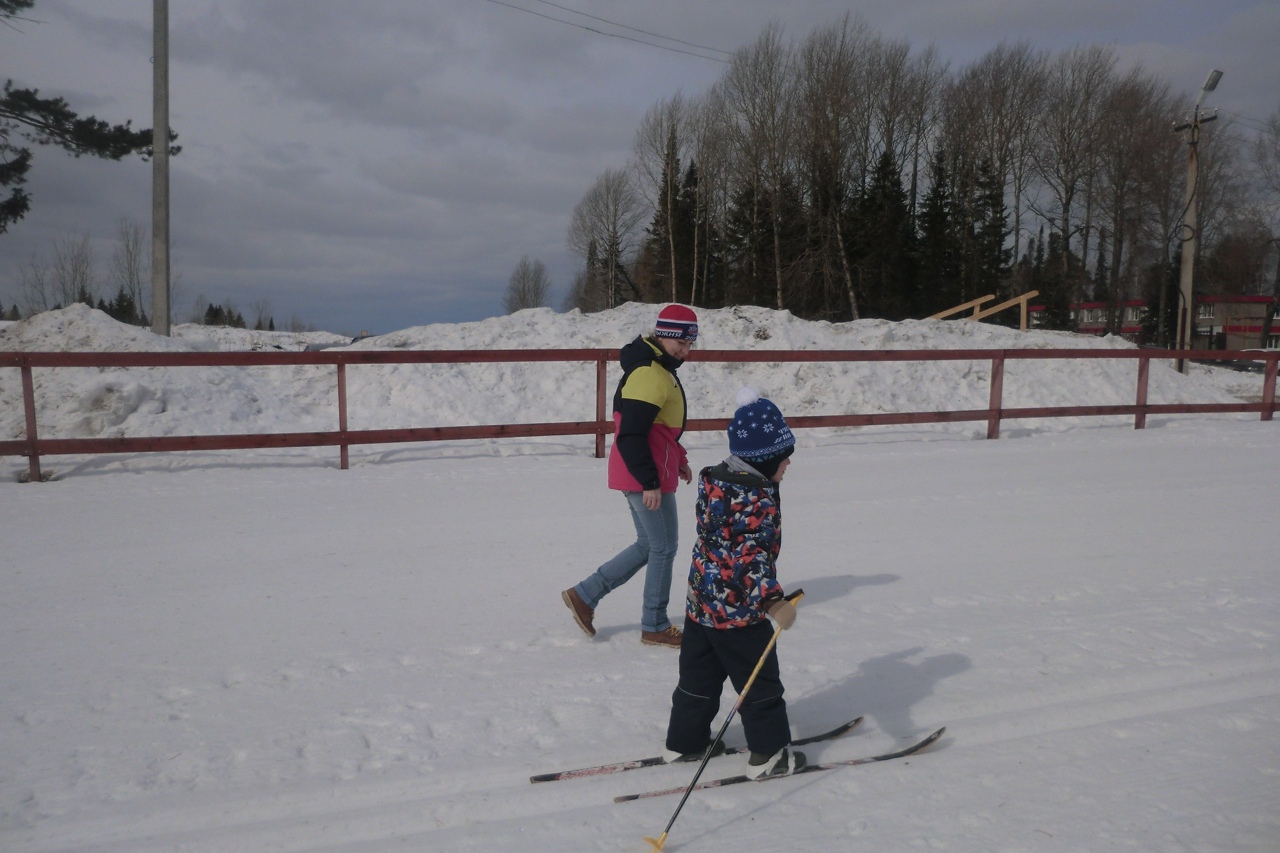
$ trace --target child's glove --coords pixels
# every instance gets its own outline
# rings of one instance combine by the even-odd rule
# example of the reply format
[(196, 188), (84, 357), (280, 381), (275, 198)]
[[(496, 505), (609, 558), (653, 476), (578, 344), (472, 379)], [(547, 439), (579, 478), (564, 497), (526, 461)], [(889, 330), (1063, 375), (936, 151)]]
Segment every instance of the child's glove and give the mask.
[(767, 604), (765, 609), (767, 614), (772, 618), (781, 629), (787, 630), (794, 624), (796, 617), (796, 608), (790, 601), (780, 598)]

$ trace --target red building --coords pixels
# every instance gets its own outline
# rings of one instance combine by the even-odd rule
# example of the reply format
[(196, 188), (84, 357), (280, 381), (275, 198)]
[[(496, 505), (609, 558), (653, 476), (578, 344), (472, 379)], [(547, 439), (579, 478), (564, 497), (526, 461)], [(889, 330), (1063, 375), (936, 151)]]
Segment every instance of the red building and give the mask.
[[(1269, 296), (1197, 296), (1193, 328), (1192, 349), (1241, 350), (1259, 348), (1262, 344), (1260, 338), (1267, 312), (1272, 312), (1273, 322), (1266, 348), (1280, 348), (1280, 310)], [(1147, 312), (1145, 300), (1130, 300), (1119, 303), (1101, 302), (1076, 303), (1071, 305), (1071, 316), (1079, 333), (1102, 336), (1111, 328), (1118, 328), (1120, 336), (1136, 343), (1142, 343), (1142, 324)], [(1045, 308), (1041, 305), (1034, 305), (1029, 308), (1031, 325), (1036, 327), (1038, 316)]]

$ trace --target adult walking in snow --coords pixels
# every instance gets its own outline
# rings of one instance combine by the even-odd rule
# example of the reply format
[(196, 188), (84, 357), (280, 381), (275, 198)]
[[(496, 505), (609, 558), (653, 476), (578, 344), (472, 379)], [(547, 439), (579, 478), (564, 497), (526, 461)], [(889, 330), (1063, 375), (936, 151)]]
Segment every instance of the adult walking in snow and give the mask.
[(572, 588), (563, 591), (561, 597), (586, 635), (595, 636), (594, 613), (601, 600), (647, 565), (641, 616), (641, 643), (679, 648), (682, 631), (671, 624), (667, 614), (674, 560), (678, 545), (678, 519), (675, 497), (678, 480), (693, 481), (685, 450), (679, 443), (686, 423), (686, 397), (676, 373), (687, 357), (698, 336), (697, 314), (685, 305), (673, 304), (661, 309), (652, 336), (640, 336), (622, 348), (620, 361), (623, 373), (612, 400), (615, 437), (608, 460), (608, 487), (623, 492), (635, 529), (637, 539)]
[(669, 761), (700, 759), (711, 744), (711, 723), (719, 711), (722, 686), (727, 677), (741, 695), (757, 663), (764, 659), (740, 712), (750, 754), (746, 776), (785, 775), (804, 765), (804, 754), (788, 750), (791, 736), (774, 635), (767, 616), (785, 630), (793, 625), (797, 610), (785, 597), (776, 575), (776, 562), (781, 546), (780, 485), (794, 449), (795, 439), (777, 405), (744, 387), (737, 397), (738, 407), (728, 429), (729, 456), (717, 465), (701, 470), (695, 516), (697, 533), (689, 576), (678, 685), (673, 693), (664, 757)]

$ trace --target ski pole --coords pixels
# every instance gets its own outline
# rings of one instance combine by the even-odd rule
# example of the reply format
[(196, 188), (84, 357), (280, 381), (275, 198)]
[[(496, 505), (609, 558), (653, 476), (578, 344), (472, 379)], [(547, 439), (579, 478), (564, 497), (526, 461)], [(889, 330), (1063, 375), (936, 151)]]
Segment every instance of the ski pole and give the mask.
[[(663, 851), (669, 832), (713, 754), (716, 746), (723, 738), (732, 720), (743, 703), (747, 694), (777, 641), (782, 630), (782, 626), (776, 626), (770, 640), (727, 716), (720, 730), (707, 749), (699, 767), (662, 833), (658, 838), (644, 837), (644, 841), (650, 844), (654, 851)], [(784, 597), (786, 601), (796, 604), (805, 594), (801, 589)]]

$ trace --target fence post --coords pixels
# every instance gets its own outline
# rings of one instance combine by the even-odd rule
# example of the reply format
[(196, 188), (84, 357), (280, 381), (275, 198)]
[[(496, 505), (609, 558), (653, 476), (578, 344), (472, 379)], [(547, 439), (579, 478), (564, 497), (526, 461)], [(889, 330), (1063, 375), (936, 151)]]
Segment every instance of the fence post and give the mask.
[(42, 482), (42, 476), (39, 460), (37, 424), (33, 376), (31, 365), (24, 360), (20, 366), (21, 380), (23, 391), (26, 426), (26, 436), (29, 444), (28, 451), (29, 465), (28, 482)]
[(1280, 356), (1271, 357), (1267, 363), (1263, 392), (1263, 407), (1261, 417), (1262, 421), (1269, 421), (1273, 419), (1273, 412), (1275, 405), (1278, 367), (1280, 367)]
[(338, 421), (340, 432), (344, 441), (340, 445), (340, 470), (347, 470), (349, 466), (349, 446), (345, 441), (348, 427), (347, 420), (346, 393), (346, 372), (344, 363), (340, 362), (336, 364), (337, 372)]
[(1002, 405), (1002, 391), (1005, 357), (1002, 351), (992, 358), (992, 367), (988, 422), (987, 439), (998, 439), (1000, 434), (1000, 413)]
[(603, 429), (603, 423), (605, 419), (606, 405), (605, 393), (607, 378), (607, 359), (605, 355), (598, 355), (596, 361), (596, 419), (598, 426), (595, 439), (595, 458), (605, 458), (605, 437)]
[(1137, 380), (1137, 389), (1135, 421), (1135, 429), (1144, 429), (1146, 420), (1148, 395), (1150, 356), (1140, 356)]

